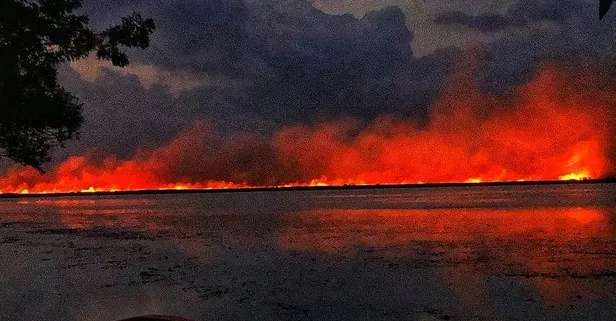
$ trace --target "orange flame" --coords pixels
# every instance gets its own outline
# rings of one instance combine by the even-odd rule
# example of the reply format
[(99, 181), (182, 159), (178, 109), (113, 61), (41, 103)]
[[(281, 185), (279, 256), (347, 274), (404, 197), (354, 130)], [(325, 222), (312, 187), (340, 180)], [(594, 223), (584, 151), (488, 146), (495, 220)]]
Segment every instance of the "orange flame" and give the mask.
[(595, 75), (544, 67), (531, 81), (506, 98), (485, 94), (478, 89), (468, 72), (457, 72), (432, 108), (428, 123), (421, 126), (412, 121), (385, 115), (366, 125), (352, 118), (312, 125), (294, 125), (281, 128), (270, 138), (248, 136), (222, 141), (215, 139), (203, 122), (196, 123), (167, 144), (151, 150), (139, 150), (131, 159), (121, 160), (113, 155), (90, 154), (69, 157), (44, 176), (31, 168), (13, 167), (0, 180), (0, 193), (34, 193), (124, 191), (145, 190), (222, 189), (272, 186), (311, 186), (454, 182), (475, 182), (590, 179), (604, 177), (610, 169), (611, 106), (616, 105), (616, 90), (596, 90), (599, 81)]
[(564, 181), (571, 180), (586, 180), (591, 178), (587, 172), (580, 172), (578, 173), (571, 173), (564, 175), (560, 176), (559, 179)]

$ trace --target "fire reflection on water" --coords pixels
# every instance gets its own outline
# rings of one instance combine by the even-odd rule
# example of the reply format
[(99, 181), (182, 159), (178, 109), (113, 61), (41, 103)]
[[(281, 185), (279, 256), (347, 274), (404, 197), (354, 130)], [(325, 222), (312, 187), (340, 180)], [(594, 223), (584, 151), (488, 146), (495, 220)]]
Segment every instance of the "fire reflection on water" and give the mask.
[[(411, 309), (452, 309), (458, 320), (473, 319), (475, 314), (495, 321), (500, 316), (517, 315), (517, 309), (550, 314), (576, 304), (581, 308), (568, 314), (566, 320), (577, 320), (579, 314), (589, 310), (610, 313), (610, 309), (592, 306), (613, 301), (616, 261), (614, 185), (565, 185), (561, 186), (399, 189), (340, 191), (124, 196), (104, 196), (5, 200), (0, 221), (17, 241), (3, 245), (25, 250), (43, 253), (32, 257), (52, 257), (61, 266), (78, 264), (83, 271), (113, 280), (154, 282), (164, 288), (175, 282), (192, 291), (228, 283), (229, 289), (244, 289), (263, 305), (277, 298), (273, 288), (290, 303), (302, 302), (324, 315), (328, 307), (338, 302), (336, 309), (346, 309), (353, 300), (358, 308), (381, 304), (401, 313)], [(233, 303), (244, 294), (230, 290), (221, 299)], [(124, 285), (110, 290), (117, 294), (131, 287)], [(284, 290), (302, 292), (297, 299)], [(14, 224), (10, 222), (29, 222), (38, 224)], [(466, 316), (458, 308), (470, 312)]]
[(597, 208), (490, 209), (351, 209), (311, 210), (302, 212), (299, 216), (301, 222), (282, 229), (278, 239), (281, 246), (287, 249), (356, 255), (363, 253), (372, 253), (390, 264), (402, 263), (405, 268), (436, 268), (444, 282), (449, 284), (460, 300), (473, 301), (479, 297), (489, 301), (483, 283), (489, 277), (503, 276), (514, 277), (522, 283), (531, 285), (542, 299), (553, 305), (564, 305), (575, 297), (589, 299), (601, 295), (583, 282), (575, 282), (599, 277), (611, 273), (616, 265), (616, 245), (613, 241), (614, 229), (607, 211)]

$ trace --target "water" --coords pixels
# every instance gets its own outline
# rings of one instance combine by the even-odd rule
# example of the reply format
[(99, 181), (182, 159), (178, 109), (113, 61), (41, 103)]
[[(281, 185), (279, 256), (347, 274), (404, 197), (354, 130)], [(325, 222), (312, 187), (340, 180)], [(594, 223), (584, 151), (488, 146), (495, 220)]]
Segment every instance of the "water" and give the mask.
[(614, 320), (616, 313), (616, 184), (468, 187), (332, 191), (274, 192), (4, 199), (0, 203), (0, 320), (114, 320), (141, 314), (173, 314), (197, 320), (599, 320)]

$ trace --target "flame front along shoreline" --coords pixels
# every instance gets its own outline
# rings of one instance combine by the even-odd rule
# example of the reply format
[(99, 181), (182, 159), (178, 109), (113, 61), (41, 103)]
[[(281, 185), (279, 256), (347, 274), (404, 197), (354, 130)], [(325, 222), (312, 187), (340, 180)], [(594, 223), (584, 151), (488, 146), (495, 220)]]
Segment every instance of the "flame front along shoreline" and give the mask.
[(531, 185), (587, 184), (615, 183), (614, 178), (593, 179), (575, 174), (570, 175), (563, 175), (559, 180), (527, 180), (505, 181), (491, 181), (469, 180), (462, 182), (413, 182), (373, 184), (363, 183), (341, 184), (328, 184), (324, 182), (296, 183), (271, 186), (252, 186), (244, 184), (234, 184), (226, 183), (225, 185), (204, 187), (199, 184), (179, 184), (169, 187), (136, 189), (104, 188), (91, 188), (79, 190), (57, 190), (33, 192), (26, 190), (22, 190), (15, 192), (0, 192), (0, 198), (9, 197), (36, 197), (40, 196), (47, 197), (59, 196), (102, 195), (140, 194), (179, 193), (233, 192), (304, 190), (376, 189), (381, 188), (417, 188), (486, 186)]

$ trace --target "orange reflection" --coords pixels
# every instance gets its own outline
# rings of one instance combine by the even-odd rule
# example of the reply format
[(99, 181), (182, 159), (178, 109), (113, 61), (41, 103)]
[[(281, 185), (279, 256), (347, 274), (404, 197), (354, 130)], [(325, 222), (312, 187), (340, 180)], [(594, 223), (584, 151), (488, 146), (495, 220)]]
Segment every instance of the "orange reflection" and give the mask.
[[(403, 259), (418, 267), (430, 266), (436, 268), (450, 266), (456, 266), (453, 270), (441, 270), (444, 280), (454, 280), (452, 286), (459, 287), (455, 292), (469, 291), (467, 280), (473, 279), (472, 274), (464, 278), (452, 274), (459, 268), (470, 266), (483, 276), (487, 275), (521, 277), (530, 281), (545, 300), (554, 304), (564, 304), (577, 293), (592, 293), (592, 289), (583, 284), (572, 288), (562, 280), (590, 278), (616, 266), (616, 257), (602, 254), (616, 252), (615, 244), (609, 242), (614, 232), (606, 211), (594, 208), (547, 208), (543, 209), (333, 209), (306, 211), (299, 216), (300, 223), (293, 223), (282, 228), (277, 242), (286, 249), (343, 253), (355, 253), (367, 248), (378, 249), (379, 253), (390, 259)], [(472, 288), (480, 286), (480, 281), (474, 280)]]
[[(356, 246), (387, 247), (415, 241), (455, 241), (474, 240), (478, 238), (514, 239), (527, 236), (542, 237), (562, 241), (581, 237), (606, 236), (611, 228), (604, 212), (598, 209), (580, 208), (557, 208), (553, 209), (425, 209), (321, 209), (302, 212), (299, 216), (302, 224), (297, 231), (289, 231), (281, 234), (280, 243), (289, 248), (311, 250), (339, 249)], [(335, 236), (338, 241), (334, 244), (329, 236)]]
[(164, 228), (154, 220), (143, 219), (142, 215), (156, 202), (152, 199), (140, 198), (74, 198), (64, 199), (60, 198), (58, 199), (40, 199), (31, 201), (33, 205), (48, 206), (54, 208), (58, 211), (59, 219), (59, 223), (67, 228), (72, 229), (111, 228), (124, 229), (135, 229), (153, 231), (158, 231)]

